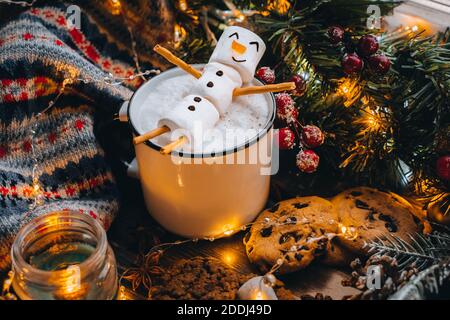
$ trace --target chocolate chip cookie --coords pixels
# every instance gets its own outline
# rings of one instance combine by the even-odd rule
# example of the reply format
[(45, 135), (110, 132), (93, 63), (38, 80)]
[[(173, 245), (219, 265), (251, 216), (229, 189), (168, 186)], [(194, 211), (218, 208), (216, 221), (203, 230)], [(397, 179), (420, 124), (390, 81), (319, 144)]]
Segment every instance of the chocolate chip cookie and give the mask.
[(419, 231), (418, 225), (414, 220), (414, 213), (410, 204), (403, 198), (390, 192), (364, 187), (357, 187), (345, 191), (335, 196), (332, 200), (343, 227), (344, 225), (349, 231), (347, 237), (340, 236), (339, 239), (343, 246), (356, 253), (361, 254), (365, 254), (364, 246), (365, 242), (370, 241), (388, 234), (398, 236), (407, 241), (411, 239), (408, 235), (412, 235)]
[(326, 254), (330, 240), (338, 232), (338, 217), (331, 202), (319, 197), (313, 196), (309, 197), (300, 197), (280, 202), (271, 208), (262, 212), (257, 219), (244, 239), (249, 260), (260, 268), (262, 272), (266, 272), (279, 262), (284, 261), (277, 272), (282, 273), (288, 273), (305, 268), (318, 256)]

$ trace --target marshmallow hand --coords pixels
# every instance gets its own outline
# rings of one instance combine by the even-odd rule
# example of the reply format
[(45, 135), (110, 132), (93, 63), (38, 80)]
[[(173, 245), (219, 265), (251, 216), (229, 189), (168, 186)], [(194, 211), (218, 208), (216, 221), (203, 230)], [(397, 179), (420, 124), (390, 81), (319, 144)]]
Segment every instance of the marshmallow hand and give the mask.
[(210, 58), (209, 63), (215, 62), (223, 64), (235, 69), (239, 72), (244, 83), (249, 82), (253, 79), (256, 69), (266, 49), (266, 46), (264, 42), (259, 36), (247, 29), (235, 26), (231, 26), (226, 28), (221, 36), (213, 53)]
[(214, 104), (221, 115), (227, 112), (232, 102), (234, 89), (242, 87), (242, 81), (239, 73), (234, 69), (222, 64), (216, 63), (210, 63), (205, 66), (201, 77), (196, 82), (193, 88), (193, 93), (207, 99)]
[(213, 104), (203, 97), (196, 95), (189, 95), (183, 99), (180, 103), (166, 113), (158, 122), (158, 127), (166, 127), (170, 129), (171, 133), (171, 140), (176, 140), (184, 136), (191, 144), (195, 141), (202, 141), (203, 133), (207, 130), (213, 128), (219, 119), (219, 114)]

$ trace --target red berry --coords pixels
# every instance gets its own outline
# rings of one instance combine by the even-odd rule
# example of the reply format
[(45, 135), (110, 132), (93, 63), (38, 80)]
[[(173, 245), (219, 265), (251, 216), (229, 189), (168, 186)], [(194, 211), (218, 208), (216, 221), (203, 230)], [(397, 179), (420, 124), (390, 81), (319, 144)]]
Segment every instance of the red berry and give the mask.
[(296, 122), (298, 117), (298, 111), (295, 106), (295, 103), (290, 94), (286, 93), (280, 93), (275, 95), (275, 97), (277, 108), (277, 118), (283, 122), (287, 124), (291, 124)]
[(275, 82), (275, 73), (271, 68), (267, 67), (261, 67), (261, 68), (257, 70), (256, 74), (257, 78), (265, 82), (266, 83), (271, 84)]
[(278, 130), (278, 145), (279, 149), (284, 150), (292, 149), (295, 145), (295, 134), (290, 128), (286, 127)]
[(439, 157), (436, 163), (436, 171), (439, 177), (442, 179), (447, 181), (450, 180), (450, 155), (447, 155)]
[(368, 58), (368, 61), (371, 68), (372, 69), (377, 73), (381, 74), (385, 74), (389, 71), (391, 64), (389, 58), (384, 55), (375, 55)]
[(293, 75), (290, 81), (295, 83), (296, 89), (291, 91), (292, 94), (296, 96), (301, 96), (305, 93), (306, 89), (306, 81), (299, 75)]
[(301, 136), (302, 140), (303, 143), (310, 148), (314, 148), (318, 147), (323, 144), (324, 140), (324, 136), (321, 130), (316, 126), (312, 125), (308, 125), (304, 127), (303, 127)]
[(359, 53), (363, 56), (367, 57), (371, 55), (376, 53), (378, 51), (379, 45), (377, 39), (372, 35), (366, 35), (362, 37), (361, 37), (358, 45)]
[(341, 42), (342, 42), (344, 35), (344, 30), (341, 28), (337, 26), (333, 26), (328, 29), (328, 35), (331, 43), (333, 44), (337, 44)]
[(296, 159), (296, 163), (299, 170), (305, 173), (312, 173), (316, 171), (319, 165), (320, 158), (319, 157), (314, 151), (310, 150), (302, 150), (297, 154)]
[(362, 60), (357, 54), (354, 53), (345, 55), (342, 61), (342, 65), (343, 69), (346, 74), (351, 74), (359, 72), (362, 70), (364, 65)]

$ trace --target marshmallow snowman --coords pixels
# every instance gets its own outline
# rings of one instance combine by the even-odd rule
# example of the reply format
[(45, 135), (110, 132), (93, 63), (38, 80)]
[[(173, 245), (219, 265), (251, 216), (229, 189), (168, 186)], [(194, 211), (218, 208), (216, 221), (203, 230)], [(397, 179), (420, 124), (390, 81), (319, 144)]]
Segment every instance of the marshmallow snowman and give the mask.
[(221, 115), (225, 114), (232, 102), (234, 89), (241, 87), (243, 83), (249, 82), (253, 79), (256, 68), (265, 51), (266, 47), (262, 39), (254, 33), (241, 27), (232, 26), (225, 29), (208, 63), (205, 67), (201, 77), (197, 81), (194, 87), (193, 92), (210, 100), (216, 107)]
[(202, 136), (205, 131), (212, 128), (216, 124), (220, 117), (218, 111), (212, 103), (203, 97), (196, 95), (188, 95), (178, 104), (161, 118), (158, 123), (158, 127), (167, 126), (172, 133), (172, 139), (175, 140), (182, 136), (186, 136), (191, 144), (192, 145), (194, 141), (202, 141), (203, 136)]
[(240, 73), (241, 78), (244, 83), (250, 82), (253, 78), (257, 67), (266, 50), (266, 46), (263, 40), (258, 35), (247, 29), (236, 26), (230, 26), (225, 29), (218, 42), (217, 45), (210, 58), (209, 63), (216, 62), (231, 67)]
[(192, 145), (191, 137), (196, 141), (201, 138), (197, 129), (201, 125), (202, 132), (215, 126), (221, 115), (226, 113), (232, 102), (234, 90), (249, 82), (253, 79), (256, 69), (266, 49), (266, 45), (260, 37), (251, 31), (241, 27), (232, 26), (225, 29), (208, 63), (204, 68), (201, 77), (197, 79), (192, 89), (192, 95), (187, 96), (176, 106), (164, 115), (159, 122), (158, 126), (167, 126), (173, 132), (177, 129), (177, 133), (172, 135), (172, 141), (183, 136), (182, 131), (186, 131), (191, 134), (185, 135)]

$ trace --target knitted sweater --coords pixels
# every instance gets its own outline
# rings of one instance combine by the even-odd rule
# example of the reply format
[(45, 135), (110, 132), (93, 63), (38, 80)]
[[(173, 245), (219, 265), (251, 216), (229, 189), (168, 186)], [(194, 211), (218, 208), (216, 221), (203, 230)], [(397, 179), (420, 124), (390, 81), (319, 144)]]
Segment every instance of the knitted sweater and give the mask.
[[(94, 134), (97, 119), (112, 117), (124, 100), (130, 98), (131, 90), (124, 86), (113, 86), (101, 81), (82, 82), (76, 79), (102, 79), (110, 73), (118, 77), (126, 77), (136, 72), (128, 56), (128, 62), (121, 61), (125, 56), (115, 45), (109, 42), (105, 32), (82, 12), (81, 19), (81, 28), (69, 28), (66, 19), (66, 6), (61, 5), (54, 7), (35, 7), (20, 15), (15, 20), (0, 27), (0, 270), (8, 268), (10, 247), (19, 228), (37, 216), (56, 210), (75, 210), (93, 216), (107, 229), (118, 209), (118, 194), (114, 179), (106, 161), (105, 155)], [(73, 80), (51, 108), (43, 112), (60, 91), (63, 81), (68, 78)], [(131, 88), (137, 87), (142, 80), (138, 79), (127, 85)]]

